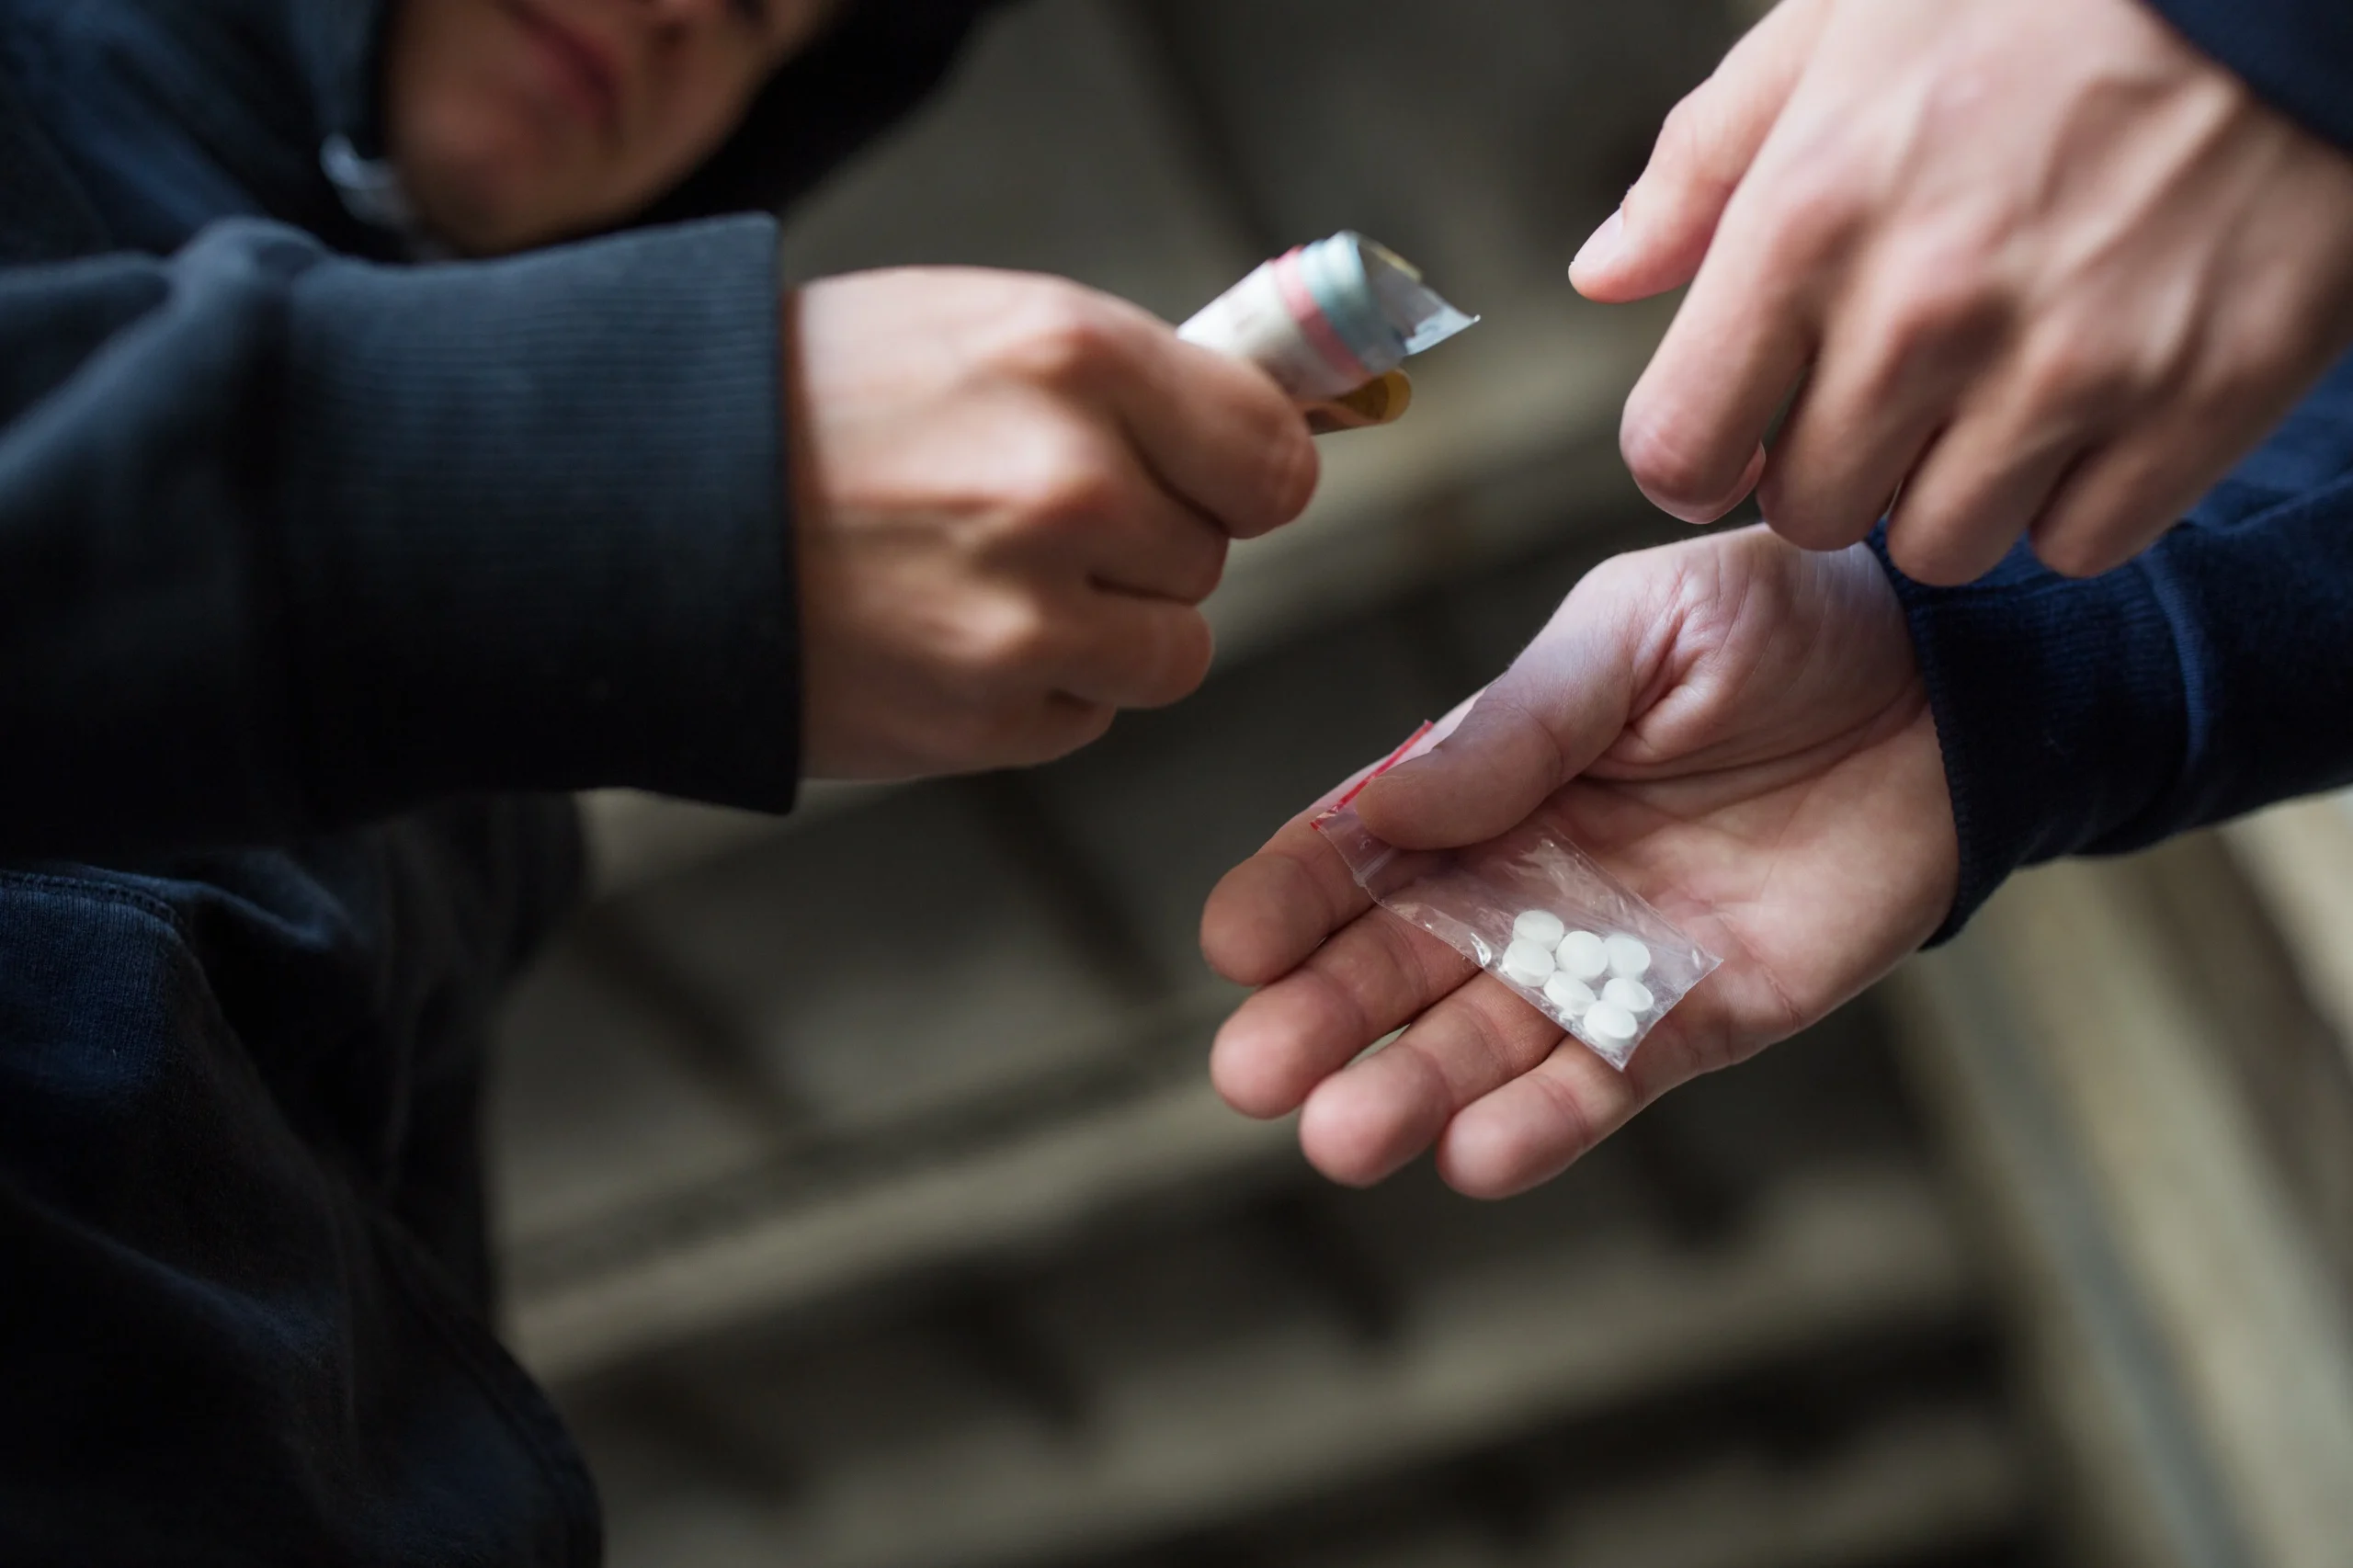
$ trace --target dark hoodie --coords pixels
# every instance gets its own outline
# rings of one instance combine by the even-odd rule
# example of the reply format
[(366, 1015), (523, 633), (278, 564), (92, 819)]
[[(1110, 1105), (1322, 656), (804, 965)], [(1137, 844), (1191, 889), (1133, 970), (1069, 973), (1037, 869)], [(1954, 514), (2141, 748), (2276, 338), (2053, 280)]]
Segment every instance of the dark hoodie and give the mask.
[(0, 772), (0, 853), (76, 853), (260, 838), (347, 824), (458, 791), (631, 784), (767, 810), (790, 805), (797, 779), (797, 658), (777, 402), (775, 237), (764, 210), (798, 192), (937, 80), (980, 0), (877, 0), (773, 85), (745, 131), (678, 196), (666, 215), (707, 220), (490, 265), (426, 268), (357, 264), (399, 256), (399, 240), (352, 219), (322, 169), (322, 145), (337, 133), (369, 146), (380, 0), (6, 0), (0, 4), (0, 88), (16, 96), (0, 206), (0, 253), (108, 256), (0, 279), (0, 733), (45, 765)]
[(595, 1494), (553, 1412), (491, 1335), (476, 1132), (480, 1049), (495, 988), (572, 892), (578, 850), (568, 805), (513, 792), (622, 783), (781, 810), (796, 790), (797, 653), (779, 400), (774, 205), (801, 191), (938, 81), (983, 0), (867, 0), (768, 89), (745, 130), (659, 214), (683, 222), (494, 264), (406, 267), (404, 237), (356, 215), (321, 156), (334, 138), (369, 151), (381, 5), (372, 0), (0, 0), (0, 1562), (10, 1564), (589, 1564), (599, 1556)]

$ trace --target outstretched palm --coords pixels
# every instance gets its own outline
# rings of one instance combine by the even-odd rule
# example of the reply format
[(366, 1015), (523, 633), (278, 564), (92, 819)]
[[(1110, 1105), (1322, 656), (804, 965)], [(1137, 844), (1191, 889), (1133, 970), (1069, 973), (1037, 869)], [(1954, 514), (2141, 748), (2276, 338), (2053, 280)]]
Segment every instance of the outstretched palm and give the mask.
[[(1662, 1092), (1790, 1035), (1855, 994), (1931, 934), (1951, 904), (1959, 858), (1949, 798), (1927, 702), (1893, 590), (1869, 554), (1808, 555), (1755, 529), (1620, 558), (1588, 576), (1515, 666), (1463, 711), (1443, 742), (1367, 788), (1356, 805), (1375, 833), (1406, 847), (1462, 846), (1503, 833), (1551, 799), (1583, 846), (1727, 961), (1657, 1028), (1621, 1075), (1446, 945), (1372, 906), (1303, 813), (1219, 885), (1204, 916), (1204, 951), (1229, 978), (1264, 986), (1221, 1030), (1212, 1065), (1220, 1090), (1242, 1111), (1271, 1117), (1305, 1106), (1301, 1137), (1312, 1161), (1337, 1180), (1375, 1181), (1436, 1141), (1442, 1174), (1464, 1192), (1499, 1197), (1549, 1178)], [(1359, 1062), (1366, 1046), (1403, 1027), (1402, 1037)]]

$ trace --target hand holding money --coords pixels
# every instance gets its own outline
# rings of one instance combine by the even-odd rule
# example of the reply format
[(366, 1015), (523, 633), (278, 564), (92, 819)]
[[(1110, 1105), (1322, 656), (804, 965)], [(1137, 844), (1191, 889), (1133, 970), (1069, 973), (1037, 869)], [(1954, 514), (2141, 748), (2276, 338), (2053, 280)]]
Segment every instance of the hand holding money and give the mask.
[(786, 367), (803, 658), (803, 771), (817, 778), (881, 778), (1027, 765), (1061, 756), (1098, 737), (1121, 708), (1160, 706), (1190, 693), (1208, 672), (1212, 639), (1198, 607), (1220, 581), (1228, 545), (1296, 518), (1313, 493), (1319, 462), (1307, 431), (1388, 424), (1410, 398), (1403, 360), (1472, 324), (1386, 250), (1347, 233), (1267, 263), (1177, 333), (1133, 306), (1058, 278), (966, 269), (910, 269), (823, 280), (789, 301)]
[(1139, 308), (1057, 278), (967, 269), (910, 269), (827, 279), (797, 291), (788, 303), (786, 367), (803, 661), (804, 771), (815, 777), (881, 778), (1026, 765), (1056, 757), (1099, 736), (1120, 709), (1165, 704), (1191, 692), (1209, 669), (1212, 638), (1197, 607), (1219, 583), (1230, 540), (1264, 533), (1299, 516), (1315, 489), (1318, 457), (1293, 405), (1267, 375), (1231, 357), (1191, 345)]

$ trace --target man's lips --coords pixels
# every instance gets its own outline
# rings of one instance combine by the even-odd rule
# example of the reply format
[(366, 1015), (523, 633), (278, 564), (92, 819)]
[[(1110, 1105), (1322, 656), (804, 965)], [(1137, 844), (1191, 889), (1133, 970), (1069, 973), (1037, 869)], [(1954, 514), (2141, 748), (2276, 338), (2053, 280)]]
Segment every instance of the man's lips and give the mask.
[(597, 130), (608, 131), (618, 123), (620, 108), (620, 70), (610, 49), (590, 35), (575, 30), (540, 9), (532, 0), (510, 0), (507, 8), (517, 17), (545, 56), (560, 90)]

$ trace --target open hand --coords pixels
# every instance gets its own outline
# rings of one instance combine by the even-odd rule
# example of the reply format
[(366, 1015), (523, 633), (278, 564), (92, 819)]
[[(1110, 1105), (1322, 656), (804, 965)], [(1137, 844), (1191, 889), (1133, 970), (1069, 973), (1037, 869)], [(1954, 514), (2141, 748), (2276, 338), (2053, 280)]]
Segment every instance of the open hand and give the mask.
[[(2177, 520), (2271, 428), (2353, 340), (2353, 158), (2291, 123), (2134, 0), (1784, 0), (1668, 119), (1647, 171), (1578, 258), (1571, 278), (1592, 299), (1619, 302), (1692, 285), (1670, 332), (1626, 407), (1620, 442), (1638, 483), (1664, 509), (1692, 521), (1714, 520), (1756, 489), (1768, 522), (1794, 541), (1823, 550), (1856, 543), (1887, 513), (1893, 560), (1920, 581), (1956, 584), (1987, 572), (2024, 532), (2053, 570), (2084, 575), (2119, 565)], [(1778, 409), (1803, 382), (1768, 459), (1761, 441)]]
[[(1377, 1181), (1435, 1142), (1444, 1178), (1472, 1196), (1505, 1196), (1548, 1179), (1664, 1091), (1794, 1033), (1857, 994), (1932, 934), (1949, 910), (1958, 877), (1958, 843), (1938, 740), (1902, 613), (1882, 568), (1865, 550), (1810, 555), (1757, 528), (1621, 557), (1589, 574), (1514, 667), (1467, 707), (1438, 746), (1374, 781), (1355, 802), (1375, 834), (1405, 848), (1460, 847), (1500, 835), (1552, 799), (1581, 846), (1726, 961), (1655, 1028), (1621, 1075), (1450, 948), (1370, 904), (1304, 812), (1219, 884), (1203, 916), (1204, 953), (1230, 979), (1264, 987), (1220, 1031), (1211, 1065), (1219, 1091), (1244, 1113), (1274, 1118), (1305, 1106), (1301, 1136), (1310, 1160), (1337, 1181)], [(1402, 1027), (1404, 1035), (1360, 1062), (1365, 1048)]]

